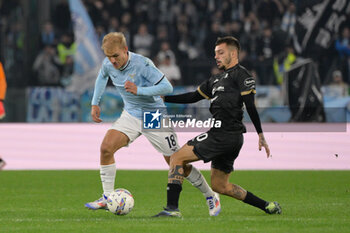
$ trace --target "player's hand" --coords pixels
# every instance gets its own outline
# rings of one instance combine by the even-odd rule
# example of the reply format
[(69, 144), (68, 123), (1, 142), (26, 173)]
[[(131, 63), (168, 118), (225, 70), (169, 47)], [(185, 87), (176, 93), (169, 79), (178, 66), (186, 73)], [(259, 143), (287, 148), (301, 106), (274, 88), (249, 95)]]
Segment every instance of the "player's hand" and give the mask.
[(271, 157), (270, 150), (268, 145), (264, 137), (263, 133), (259, 133), (259, 151), (261, 151), (262, 147), (264, 147), (267, 155), (267, 158)]
[(92, 119), (94, 122), (99, 123), (103, 121), (100, 118), (100, 107), (97, 105), (92, 105), (91, 109), (91, 113)]
[(137, 87), (134, 83), (130, 81), (126, 81), (124, 85), (124, 87), (126, 91), (131, 93), (135, 95), (137, 95)]

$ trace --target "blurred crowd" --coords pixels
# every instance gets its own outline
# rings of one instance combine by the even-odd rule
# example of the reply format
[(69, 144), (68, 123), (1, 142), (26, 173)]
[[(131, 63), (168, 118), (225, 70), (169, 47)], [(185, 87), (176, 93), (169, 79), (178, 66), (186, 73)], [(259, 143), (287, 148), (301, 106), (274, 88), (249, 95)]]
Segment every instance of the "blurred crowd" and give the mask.
[[(240, 63), (250, 70), (260, 85), (280, 85), (283, 81), (283, 74), (298, 58), (293, 48), (292, 38), (295, 36), (296, 12), (295, 0), (153, 0), (82, 0), (95, 26), (99, 42), (107, 32), (118, 31), (125, 33), (130, 50), (150, 57), (174, 85), (196, 85), (203, 80), (220, 71), (215, 67), (214, 58), (214, 45), (218, 36), (232, 35), (239, 39), (241, 43)], [(64, 0), (59, 0), (56, 4), (52, 5), (51, 20), (45, 22), (40, 30), (39, 49), (33, 62), (32, 69), (33, 85), (53, 85), (64, 86), (69, 85), (71, 76), (73, 72), (74, 54), (76, 48), (68, 3)], [(321, 73), (322, 84), (339, 83), (345, 86), (350, 83), (350, 32), (347, 26), (341, 28), (327, 59), (332, 70), (328, 78)], [(16, 7), (9, 1), (2, 1), (0, 21), (5, 26), (1, 27), (6, 35), (6, 44), (10, 49), (6, 50), (6, 63), (13, 62), (17, 64), (21, 64), (24, 35), (22, 22), (10, 19), (15, 16), (5, 11)], [(317, 61), (320, 65), (324, 65), (323, 61)], [(14, 14), (21, 14), (20, 9)], [(5, 65), (11, 68), (11, 63)], [(333, 71), (337, 71), (335, 76)]]

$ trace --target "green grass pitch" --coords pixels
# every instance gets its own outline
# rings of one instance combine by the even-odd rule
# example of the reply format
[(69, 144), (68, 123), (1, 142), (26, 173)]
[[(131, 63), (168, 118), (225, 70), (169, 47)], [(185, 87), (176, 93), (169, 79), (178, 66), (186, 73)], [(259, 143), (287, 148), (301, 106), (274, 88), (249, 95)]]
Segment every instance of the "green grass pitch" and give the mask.
[[(99, 171), (0, 171), (0, 232), (116, 232), (192, 232), (210, 232), (214, 233), (223, 232), (254, 232), (258, 233), (271, 232), (283, 233), (288, 232), (334, 232), (339, 233), (350, 232), (350, 171), (236, 171), (231, 176), (231, 182), (238, 184), (257, 195), (267, 200), (276, 200), (281, 204), (283, 211), (282, 215), (268, 215), (260, 210), (228, 197), (221, 195), (222, 213), (216, 217), (209, 217), (205, 200), (200, 192), (185, 181), (180, 201), (180, 209), (183, 215), (182, 219), (149, 218), (160, 211), (166, 202), (167, 171), (127, 171), (117, 170), (116, 187), (122, 187), (131, 191), (135, 199), (135, 207), (129, 215), (123, 216), (116, 216), (104, 210), (94, 211), (88, 210), (84, 207), (84, 203), (98, 198), (101, 192), (101, 186), (99, 178)], [(209, 172), (205, 171), (204, 175), (209, 179)]]

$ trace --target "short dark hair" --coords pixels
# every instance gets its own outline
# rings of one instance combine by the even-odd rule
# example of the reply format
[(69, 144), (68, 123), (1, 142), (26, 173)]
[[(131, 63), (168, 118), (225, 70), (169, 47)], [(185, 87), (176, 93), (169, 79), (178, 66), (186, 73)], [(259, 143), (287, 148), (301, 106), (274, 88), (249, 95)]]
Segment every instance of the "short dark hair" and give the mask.
[(224, 37), (218, 37), (217, 42), (216, 40), (215, 46), (225, 43), (228, 45), (233, 46), (237, 49), (237, 50), (239, 54), (240, 49), (240, 45), (239, 40), (232, 36), (226, 36)]

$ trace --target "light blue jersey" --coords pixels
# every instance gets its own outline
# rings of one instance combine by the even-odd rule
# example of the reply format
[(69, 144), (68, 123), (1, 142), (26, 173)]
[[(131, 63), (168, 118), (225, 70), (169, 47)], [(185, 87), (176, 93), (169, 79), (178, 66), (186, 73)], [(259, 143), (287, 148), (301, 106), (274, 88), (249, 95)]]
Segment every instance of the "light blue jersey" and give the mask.
[[(135, 95), (126, 91), (124, 85), (126, 81), (132, 81), (140, 90), (144, 87), (151, 87), (159, 83), (164, 81), (168, 82), (161, 71), (157, 69), (151, 60), (139, 54), (128, 52), (129, 58), (125, 66), (120, 69), (115, 69), (107, 57), (103, 61), (100, 71), (96, 80), (94, 93), (92, 101), (92, 105), (98, 105), (107, 83), (109, 77), (124, 101), (124, 108), (128, 113), (137, 118), (142, 119), (142, 109), (147, 109), (147, 111), (155, 111), (159, 108), (165, 108), (164, 103), (160, 96)], [(168, 92), (163, 94), (168, 94)]]

